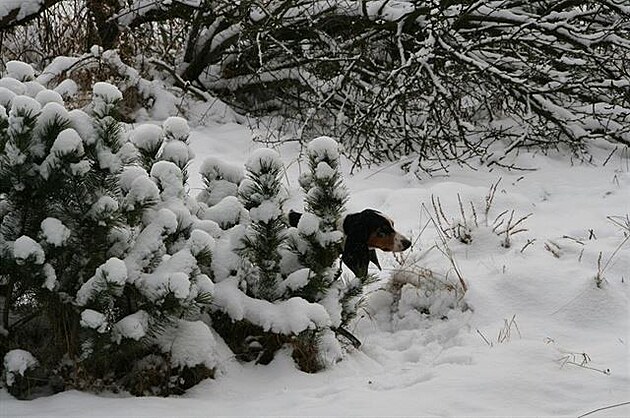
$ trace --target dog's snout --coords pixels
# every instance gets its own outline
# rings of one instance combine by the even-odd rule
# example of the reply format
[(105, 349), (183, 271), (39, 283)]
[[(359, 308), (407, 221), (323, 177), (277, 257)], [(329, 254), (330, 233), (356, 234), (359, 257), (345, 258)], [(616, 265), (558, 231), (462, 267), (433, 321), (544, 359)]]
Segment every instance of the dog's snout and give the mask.
[(401, 234), (400, 233), (396, 233), (394, 239), (394, 244), (390, 251), (399, 252), (404, 251), (409, 248), (412, 244), (411, 241)]

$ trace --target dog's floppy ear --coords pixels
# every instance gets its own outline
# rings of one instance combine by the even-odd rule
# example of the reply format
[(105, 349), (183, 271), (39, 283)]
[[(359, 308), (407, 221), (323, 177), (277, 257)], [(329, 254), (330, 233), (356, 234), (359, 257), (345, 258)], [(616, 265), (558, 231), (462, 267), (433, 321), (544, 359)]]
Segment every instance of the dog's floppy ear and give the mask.
[(363, 212), (355, 213), (346, 215), (343, 221), (343, 231), (347, 238), (347, 242), (350, 241), (357, 243), (364, 243), (367, 247), (367, 240), (369, 235), (369, 231), (365, 222), (369, 212), (365, 209)]
[(358, 277), (363, 277), (367, 275), (368, 265), (372, 258), (370, 251), (367, 246), (367, 242), (369, 231), (365, 224), (366, 211), (358, 213), (350, 214), (346, 216), (343, 222), (343, 231), (346, 236), (342, 258), (343, 263), (347, 265), (354, 274)]
[(342, 257), (343, 263), (354, 273), (356, 277), (363, 277), (367, 276), (368, 266), (370, 259), (369, 255), (369, 251), (366, 245), (364, 248), (358, 247), (349, 246), (347, 241), (346, 243)]

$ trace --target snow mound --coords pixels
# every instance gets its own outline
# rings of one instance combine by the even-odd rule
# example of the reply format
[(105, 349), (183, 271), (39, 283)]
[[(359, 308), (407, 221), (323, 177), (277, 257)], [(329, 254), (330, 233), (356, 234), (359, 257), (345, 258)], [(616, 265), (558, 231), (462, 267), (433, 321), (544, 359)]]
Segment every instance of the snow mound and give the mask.
[(19, 349), (14, 349), (5, 354), (3, 363), (6, 376), (5, 377), (7, 386), (12, 386), (14, 383), (17, 375), (24, 376), (25, 372), (39, 363), (32, 354), (27, 351)]
[(254, 152), (244, 165), (251, 173), (257, 174), (270, 169), (281, 169), (283, 165), (282, 161), (278, 152), (267, 148), (260, 148)]
[(106, 331), (108, 325), (107, 320), (105, 315), (101, 313), (90, 309), (86, 309), (81, 312), (80, 324), (82, 327), (94, 329), (101, 333)]
[(194, 158), (194, 153), (190, 149), (183, 141), (174, 140), (166, 143), (163, 149), (161, 157), (164, 160), (172, 162), (182, 169), (186, 166), (188, 162)]
[(151, 124), (143, 124), (133, 129), (129, 134), (129, 139), (135, 146), (142, 150), (154, 150), (160, 147), (162, 143), (162, 129), (158, 126)]
[(123, 338), (129, 338), (137, 341), (146, 336), (149, 326), (149, 317), (148, 313), (142, 310), (140, 310), (123, 318), (114, 325), (114, 338), (119, 344)]
[(18, 264), (25, 264), (28, 260), (32, 260), (36, 264), (43, 264), (45, 260), (45, 254), (41, 245), (28, 236), (21, 236), (14, 242), (13, 254)]
[(92, 277), (81, 286), (76, 296), (76, 301), (78, 305), (82, 306), (86, 304), (101, 290), (106, 287), (116, 286), (121, 291), (123, 286), (127, 280), (128, 276), (128, 272), (126, 264), (118, 258), (112, 257), (103, 264), (98, 267), (93, 277)]
[(245, 215), (245, 210), (242, 204), (236, 196), (227, 196), (213, 206), (205, 210), (202, 217), (207, 220), (211, 220), (215, 222), (223, 229), (228, 229), (238, 224)]
[(310, 141), (307, 147), (308, 154), (312, 158), (317, 162), (326, 160), (330, 161), (334, 161), (339, 159), (339, 144), (333, 139), (329, 137), (325, 136), (321, 136)]
[(190, 133), (190, 129), (187, 120), (183, 118), (173, 116), (168, 118), (163, 122), (162, 126), (164, 137), (169, 140), (186, 141)]
[(35, 95), (35, 99), (43, 106), (49, 103), (56, 103), (60, 105), (64, 105), (64, 101), (60, 93), (52, 90), (44, 89), (40, 91)]
[(41, 105), (38, 101), (28, 96), (22, 95), (18, 95), (13, 98), (11, 108), (10, 117), (17, 118), (19, 113), (21, 113), (33, 116), (37, 115), (41, 109)]
[(48, 217), (41, 222), (41, 227), (42, 233), (46, 241), (51, 244), (58, 247), (63, 246), (71, 235), (70, 229), (65, 226), (59, 219)]
[(70, 121), (70, 117), (69, 113), (62, 104), (52, 101), (51, 101), (44, 104), (40, 114), (37, 121), (37, 126), (40, 130), (45, 128), (49, 124), (51, 124), (57, 121)]
[(209, 181), (216, 180), (226, 180), (231, 183), (238, 184), (243, 180), (244, 176), (243, 168), (239, 166), (227, 163), (216, 157), (208, 157), (204, 159), (199, 171), (201, 175)]
[(143, 169), (140, 168), (132, 170), (125, 170), (120, 177), (122, 190), (127, 192), (123, 203), (126, 208), (131, 209), (145, 205), (158, 200), (160, 191), (157, 185), (151, 180)]
[[(35, 72), (31, 65), (20, 61), (13, 60), (6, 63), (6, 75), (21, 81), (26, 81), (33, 80), (35, 76)], [(26, 4), (28, 2), (23, 2)]]
[(214, 336), (206, 324), (200, 321), (193, 321), (179, 320), (175, 326), (169, 328), (162, 334), (157, 337), (157, 342), (163, 351), (170, 354), (170, 362), (173, 367), (194, 367), (198, 365), (203, 365), (208, 368), (212, 369), (216, 366), (218, 361), (216, 357), (216, 342)]
[(97, 100), (102, 100), (109, 103), (117, 101), (122, 100), (123, 96), (119, 89), (115, 86), (111, 84), (104, 82), (98, 82), (94, 84), (92, 91), (94, 98)]

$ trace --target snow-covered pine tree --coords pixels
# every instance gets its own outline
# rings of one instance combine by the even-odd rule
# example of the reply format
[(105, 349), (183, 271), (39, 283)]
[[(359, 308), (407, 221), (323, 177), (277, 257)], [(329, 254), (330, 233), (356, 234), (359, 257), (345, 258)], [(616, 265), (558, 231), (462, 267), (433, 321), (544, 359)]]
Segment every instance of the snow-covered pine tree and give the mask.
[[(215, 241), (211, 234), (216, 232), (216, 225), (202, 221), (192, 214), (199, 212), (196, 201), (187, 195), (184, 171), (193, 155), (187, 145), (188, 127), (185, 121), (179, 118), (168, 118), (161, 129), (143, 128), (130, 134), (134, 143), (152, 144), (156, 151), (149, 173), (138, 167), (128, 167), (121, 176), (123, 211), (135, 212), (140, 223), (130, 225), (125, 232), (116, 235), (114, 248), (121, 259), (114, 257), (99, 267), (93, 277), (84, 284), (77, 295), (77, 304), (83, 308), (81, 325), (91, 330), (90, 354), (100, 352), (105, 357), (113, 347), (131, 357), (125, 378), (125, 387), (135, 394), (161, 394), (180, 393), (200, 380), (212, 375), (216, 363), (214, 338), (208, 326), (200, 320), (204, 308), (209, 303), (213, 285), (211, 264)], [(127, 303), (120, 308), (121, 298)]]
[(246, 211), (238, 198), (238, 188), (244, 176), (242, 167), (235, 166), (213, 157), (207, 157), (200, 167), (200, 171), (205, 187), (197, 196), (197, 200), (201, 205), (203, 214), (200, 216), (204, 219), (215, 221), (224, 230), (230, 229), (241, 222), (245, 216)]
[[(329, 327), (330, 318), (323, 306), (286, 293), (286, 276), (294, 271), (283, 264), (283, 256), (287, 253), (286, 240), (287, 226), (282, 208), (285, 196), (281, 178), (283, 167), (278, 154), (274, 150), (262, 149), (255, 152), (246, 163), (247, 177), (239, 183), (239, 197), (247, 212), (241, 224), (232, 227), (224, 232), (217, 249), (214, 270), (217, 278), (214, 293), (212, 318), (214, 327), (239, 359), (265, 364), (271, 361), (278, 349), (284, 346), (292, 348), (294, 352), (313, 351), (313, 347), (303, 344), (300, 335)], [(229, 194), (209, 210), (219, 207), (221, 203), (234, 197)], [(310, 370), (294, 355), (300, 368)], [(217, 168), (217, 163), (210, 161), (209, 166)], [(222, 192), (232, 187), (226, 184)], [(208, 197), (214, 195), (210, 189)]]
[[(0, 280), (3, 292), (2, 306), (3, 350), (23, 348), (32, 353), (49, 375), (57, 372), (62, 357), (77, 358), (80, 351), (79, 315), (73, 304), (73, 296), (81, 284), (106, 258), (109, 233), (121, 222), (118, 213), (116, 175), (122, 165), (116, 153), (119, 147), (117, 126), (109, 123), (109, 109), (120, 99), (119, 92), (112, 86), (101, 83), (95, 86), (93, 108), (101, 106), (103, 111), (93, 119), (80, 110), (67, 111), (60, 95), (31, 80), (23, 82), (7, 76), (3, 81), (2, 102), (10, 110), (0, 109), (0, 125), (7, 127), (0, 130)], [(12, 62), (6, 68), (13, 73), (33, 73), (32, 68), (24, 63)]]
[(271, 301), (278, 299), (282, 295), (279, 286), (282, 280), (280, 265), (281, 259), (280, 249), (285, 245), (286, 237), (286, 224), (284, 219), (282, 206), (285, 199), (281, 177), (283, 169), (283, 165), (277, 152), (264, 148), (256, 151), (249, 159), (246, 164), (247, 176), (241, 183), (239, 189), (240, 198), (244, 206), (249, 212), (251, 221), (242, 242), (241, 254), (253, 267), (246, 277), (247, 285), (247, 292), (250, 296)]
[[(356, 298), (361, 294), (368, 278), (342, 277), (342, 271), (338, 261), (343, 249), (343, 236), (338, 227), (341, 221), (348, 195), (339, 168), (339, 146), (334, 139), (327, 137), (320, 137), (311, 141), (307, 147), (308, 169), (299, 180), (305, 194), (305, 211), (302, 215), (297, 227), (290, 239), (290, 246), (304, 269), (295, 272), (287, 278), (286, 287), (291, 295), (300, 296), (309, 301), (318, 303), (324, 306), (330, 316), (332, 329), (338, 332), (357, 314)], [(300, 336), (300, 343), (312, 350), (304, 350), (305, 356), (299, 361), (310, 365), (315, 370), (322, 367), (329, 356), (328, 361), (338, 359), (339, 351), (334, 342), (323, 330), (305, 333)], [(354, 344), (357, 340), (345, 332)], [(318, 351), (328, 352), (327, 357)]]
[(299, 260), (303, 266), (310, 270), (307, 283), (294, 292), (310, 301), (319, 302), (324, 298), (333, 283), (339, 278), (340, 272), (337, 261), (343, 249), (343, 235), (339, 230), (338, 225), (341, 219), (348, 196), (340, 173), (338, 169), (339, 161), (338, 143), (330, 137), (319, 137), (309, 143), (307, 149), (308, 164), (309, 170), (300, 177), (300, 184), (305, 194), (305, 212), (300, 219), (298, 226), (299, 236), (302, 242), (294, 242), (293, 248), (298, 254)]
[[(211, 374), (215, 365), (214, 338), (207, 325), (199, 320), (213, 288), (211, 263), (216, 225), (193, 216), (199, 209), (195, 200), (187, 197), (183, 171), (192, 155), (186, 144), (187, 128), (181, 119), (171, 119), (142, 137), (157, 150), (151, 158), (139, 161), (147, 167), (129, 166), (140, 154), (137, 136), (127, 143), (115, 114), (121, 94), (113, 85), (96, 83), (88, 113), (79, 110), (67, 111), (60, 96), (32, 80), (24, 83), (9, 77), (3, 79), (0, 92), (0, 266), (1, 356), (10, 350), (10, 359), (30, 359), (27, 366), (40, 368), (39, 381), (50, 382), (57, 391), (65, 387), (126, 389), (136, 394), (165, 394), (179, 392)], [(5, 381), (16, 396), (27, 396), (21, 375), (13, 373), (22, 365), (4, 361), (13, 368), (4, 371)], [(31, 68), (20, 63), (10, 63), (7, 69), (33, 72)], [(163, 137), (170, 143), (179, 142), (173, 147), (163, 146)]]

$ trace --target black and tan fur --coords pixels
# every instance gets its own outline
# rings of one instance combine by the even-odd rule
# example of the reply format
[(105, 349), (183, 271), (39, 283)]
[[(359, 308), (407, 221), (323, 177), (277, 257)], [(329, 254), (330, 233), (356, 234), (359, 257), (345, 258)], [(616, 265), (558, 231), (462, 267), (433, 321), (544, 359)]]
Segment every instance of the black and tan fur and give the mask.
[[(402, 252), (411, 246), (411, 242), (405, 237), (394, 229), (394, 224), (392, 220), (380, 212), (373, 209), (366, 209), (360, 212), (346, 215), (340, 223), (340, 229), (344, 234), (345, 238), (342, 261), (357, 277), (363, 277), (367, 275), (369, 262), (372, 262), (376, 267), (381, 268), (375, 250), (378, 249), (387, 252)], [(301, 215), (300, 213), (291, 211), (289, 215), (289, 224), (294, 227), (298, 225)]]

